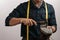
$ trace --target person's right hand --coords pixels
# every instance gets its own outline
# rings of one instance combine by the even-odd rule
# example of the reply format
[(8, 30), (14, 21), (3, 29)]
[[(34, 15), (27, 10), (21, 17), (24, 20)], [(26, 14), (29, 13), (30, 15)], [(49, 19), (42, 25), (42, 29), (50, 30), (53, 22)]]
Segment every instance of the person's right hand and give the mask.
[(23, 18), (21, 19), (21, 23), (23, 23), (25, 25), (32, 26), (33, 25), (37, 25), (37, 22), (36, 21), (32, 19)]

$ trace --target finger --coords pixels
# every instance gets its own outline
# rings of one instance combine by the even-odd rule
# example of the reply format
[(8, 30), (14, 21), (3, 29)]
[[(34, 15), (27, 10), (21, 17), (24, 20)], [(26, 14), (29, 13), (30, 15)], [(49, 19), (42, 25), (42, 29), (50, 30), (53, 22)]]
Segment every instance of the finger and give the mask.
[(30, 19), (28, 22), (28, 26), (31, 26)]
[(37, 25), (37, 22), (33, 20), (32, 21), (34, 25)]
[(32, 20), (30, 20), (30, 26), (34, 25), (33, 24)]

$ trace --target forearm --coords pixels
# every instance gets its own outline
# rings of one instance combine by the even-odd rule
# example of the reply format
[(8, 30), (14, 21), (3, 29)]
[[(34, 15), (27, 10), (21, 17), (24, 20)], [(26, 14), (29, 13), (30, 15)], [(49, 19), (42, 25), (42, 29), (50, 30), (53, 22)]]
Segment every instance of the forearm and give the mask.
[(10, 18), (9, 25), (11, 26), (16, 25), (21, 23), (21, 19), (23, 18), (12, 18), (11, 20)]
[(12, 18), (11, 20), (10, 18), (9, 25), (11, 26), (16, 25), (22, 23), (25, 25), (33, 26), (31, 25), (34, 25), (32, 24), (37, 25), (36, 21), (32, 19), (22, 18)]

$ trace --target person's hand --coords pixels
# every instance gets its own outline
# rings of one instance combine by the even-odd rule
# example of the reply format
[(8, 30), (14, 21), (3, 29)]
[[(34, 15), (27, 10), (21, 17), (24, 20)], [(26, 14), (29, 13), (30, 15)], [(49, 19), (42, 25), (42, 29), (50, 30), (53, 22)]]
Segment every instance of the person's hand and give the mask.
[(33, 25), (37, 25), (37, 22), (36, 21), (32, 19), (23, 18), (21, 19), (21, 23), (23, 23), (25, 25), (32, 26)]
[(52, 29), (53, 32), (56, 30), (55, 27), (56, 26), (47, 26), (48, 29)]
[(55, 32), (56, 30), (55, 26), (52, 26), (52, 31)]
[(51, 26), (47, 26), (48, 29), (51, 29), (53, 27)]

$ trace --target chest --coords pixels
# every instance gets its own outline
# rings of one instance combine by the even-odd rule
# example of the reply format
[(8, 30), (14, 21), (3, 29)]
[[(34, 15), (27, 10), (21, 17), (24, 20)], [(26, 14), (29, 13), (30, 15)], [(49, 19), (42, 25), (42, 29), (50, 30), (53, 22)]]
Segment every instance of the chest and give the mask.
[(35, 20), (45, 20), (46, 18), (46, 13), (45, 9), (41, 8), (42, 9), (30, 9), (30, 12), (29, 17)]
[[(31, 8), (29, 12), (29, 18), (33, 19), (37, 21), (44, 20), (46, 20), (46, 10), (43, 8), (37, 9), (33, 9)], [(48, 18), (52, 17), (51, 16), (50, 13), (51, 13), (48, 9)], [(27, 11), (25, 10), (24, 16), (26, 19), (27, 15)]]

